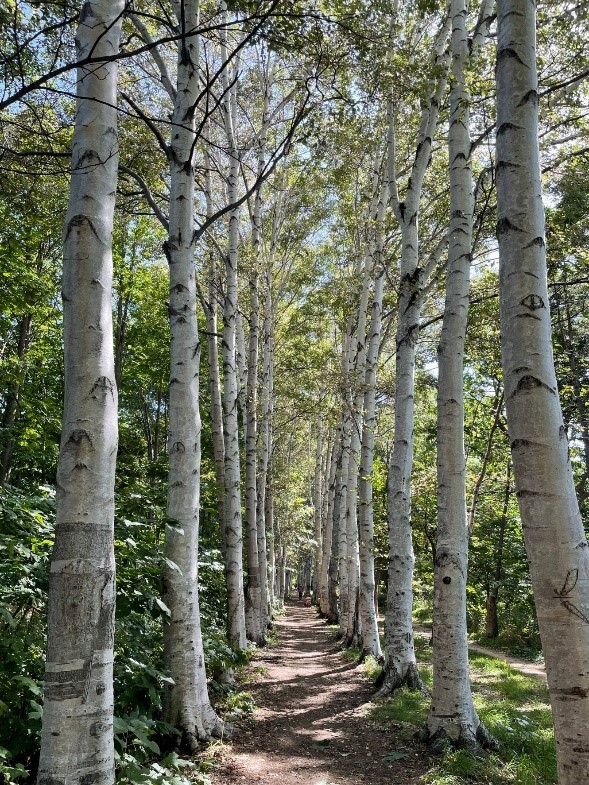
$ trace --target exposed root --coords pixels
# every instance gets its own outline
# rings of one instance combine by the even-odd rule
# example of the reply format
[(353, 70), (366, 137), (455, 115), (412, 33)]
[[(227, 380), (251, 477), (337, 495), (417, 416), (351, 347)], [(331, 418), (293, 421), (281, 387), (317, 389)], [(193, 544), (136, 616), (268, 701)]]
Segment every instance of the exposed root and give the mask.
[(448, 720), (448, 728), (458, 723), (457, 733), (449, 733), (447, 728), (440, 725), (432, 734), (427, 723), (415, 733), (415, 739), (425, 744), (433, 754), (442, 754), (447, 748), (463, 749), (476, 757), (484, 757), (488, 751), (498, 750), (499, 745), (497, 741), (480, 721), (476, 729), (464, 721)]
[(384, 666), (375, 684), (377, 690), (372, 699), (375, 700), (386, 697), (404, 685), (411, 691), (419, 691), (429, 696), (430, 692), (420, 677), (417, 667), (415, 663), (410, 663), (404, 674), (400, 674), (393, 665)]

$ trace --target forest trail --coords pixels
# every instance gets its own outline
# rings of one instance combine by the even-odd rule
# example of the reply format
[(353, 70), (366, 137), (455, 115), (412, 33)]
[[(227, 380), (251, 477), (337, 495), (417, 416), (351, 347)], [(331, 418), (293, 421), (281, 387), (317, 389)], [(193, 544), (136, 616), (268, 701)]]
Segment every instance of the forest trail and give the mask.
[(279, 634), (279, 645), (259, 651), (252, 664), (251, 672), (257, 676), (255, 682), (246, 684), (246, 688), (254, 697), (257, 709), (252, 720), (239, 725), (219, 764), (210, 776), (215, 785), (236, 785), (243, 782), (264, 785), (356, 785), (363, 783), (386, 785), (396, 780), (406, 785), (417, 783), (428, 768), (428, 758), (423, 749), (402, 744), (406, 757), (397, 761), (385, 761), (387, 754), (398, 748), (394, 736), (369, 718), (371, 686), (354, 663), (345, 663), (329, 630), (313, 608), (305, 608), (296, 602), (288, 602), (285, 616), (275, 621)]
[[(473, 642), (469, 642), (468, 647), (470, 652), (478, 653), (492, 658), (500, 660), (508, 664), (516, 671), (526, 676), (532, 676), (547, 681), (545, 666), (531, 661), (518, 658), (497, 649), (492, 649)], [(431, 639), (432, 632), (431, 626), (414, 624), (414, 634)], [(384, 623), (384, 617), (379, 617), (379, 623)]]

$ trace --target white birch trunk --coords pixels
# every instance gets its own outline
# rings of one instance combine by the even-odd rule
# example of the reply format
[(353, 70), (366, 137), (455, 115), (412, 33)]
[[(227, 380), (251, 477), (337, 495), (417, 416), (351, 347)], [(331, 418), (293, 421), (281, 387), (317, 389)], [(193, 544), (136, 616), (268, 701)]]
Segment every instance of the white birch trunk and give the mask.
[(330, 608), (329, 599), (329, 571), (331, 560), (333, 534), (334, 508), (336, 489), (336, 477), (340, 434), (338, 433), (330, 455), (328, 483), (328, 499), (322, 543), (322, 550), (321, 567), (319, 579), (319, 609), (322, 616), (333, 622), (337, 617), (337, 607)]
[(551, 326), (547, 295), (544, 225), (537, 133), (538, 89), (535, 55), (535, 4), (527, 0), (498, 0), (498, 24), (497, 94), (498, 98), (497, 145), (498, 234), (500, 257), (501, 328), (506, 407), (515, 481), (542, 640), (555, 727), (559, 785), (571, 785), (589, 781), (589, 553), (576, 498), (566, 436), (559, 401), (551, 345)]
[(263, 645), (265, 641), (261, 618), (262, 613), (260, 559), (258, 550), (257, 505), (257, 397), (258, 375), (259, 318), (258, 276), (254, 274), (250, 282), (250, 319), (248, 365), (245, 408), (246, 416), (245, 450), (246, 464), (246, 510), (247, 560), (248, 576), (245, 597), (246, 631), (248, 639), (258, 645)]
[[(228, 247), (225, 259), (226, 278), (223, 317), (223, 401), (225, 448), (225, 459), (226, 529), (225, 533), (227, 600), (227, 631), (230, 645), (238, 649), (246, 649), (245, 609), (243, 581), (243, 543), (241, 501), (238, 402), (239, 395), (236, 350), (236, 329), (238, 288), (237, 281), (238, 245), (239, 241), (238, 222), (238, 208), (229, 213)], [(221, 32), (221, 51), (224, 67), (221, 77), (223, 92), (223, 118), (229, 151), (230, 161), (227, 184), (227, 197), (230, 203), (236, 203), (238, 195), (239, 158), (234, 129), (236, 99), (234, 87), (230, 87), (227, 41), (227, 30), (225, 26)], [(226, 4), (222, 3), (223, 13), (226, 19)]]
[[(65, 394), (61, 443), (57, 474), (57, 522), (49, 579), (48, 628), (43, 721), (38, 785), (76, 785), (86, 781), (104, 785), (114, 784), (113, 711), (113, 682), (112, 678), (115, 598), (114, 530), (114, 485), (117, 444), (117, 399), (113, 346), (112, 309), (112, 233), (118, 162), (117, 104), (117, 63), (96, 63), (77, 72), (77, 114), (72, 144), (72, 170), (69, 205), (65, 222), (63, 284)], [(111, 56), (118, 54), (123, 1), (89, 0), (82, 5), (76, 40), (77, 58)]]
[(338, 517), (338, 574), (339, 596), (339, 623), (342, 636), (346, 634), (348, 620), (349, 600), (348, 546), (347, 515), (347, 486), (349, 473), (350, 446), (352, 425), (349, 411), (344, 414), (342, 433), (342, 452), (338, 475), (338, 499), (337, 503)]
[[(209, 300), (205, 310), (207, 329), (207, 339), (209, 374), (209, 387), (211, 399), (211, 427), (217, 499), (217, 506), (221, 535), (221, 540), (224, 559), (225, 552), (226, 515), (224, 478), (225, 470), (225, 449), (223, 427), (223, 416), (218, 344), (218, 300), (219, 282), (215, 251), (210, 248), (209, 253)], [(207, 220), (213, 215), (211, 172), (211, 162), (209, 156), (205, 150), (205, 159), (206, 171), (205, 176), (206, 190)]]
[(476, 751), (483, 747), (496, 746), (480, 721), (473, 705), (470, 685), (466, 617), (466, 592), (468, 553), (468, 533), (466, 513), (466, 471), (464, 447), (464, 403), (463, 384), (464, 348), (468, 311), (474, 206), (472, 172), (470, 159), (469, 98), (466, 81), (470, 57), (466, 20), (467, 0), (451, 0), (452, 33), (452, 78), (450, 98), (449, 157), (450, 189), (450, 231), (445, 306), (438, 355), (437, 444), (437, 498), (438, 520), (434, 577), (433, 630), (433, 685), (432, 702), (423, 735), (435, 748), (442, 748), (446, 742)]
[(385, 269), (383, 253), (383, 223), (385, 215), (385, 194), (381, 194), (377, 210), (374, 268), (374, 285), (365, 368), (365, 374), (359, 496), (360, 613), (362, 628), (362, 656), (371, 655), (380, 661), (382, 657), (378, 627), (377, 609), (375, 603), (374, 548), (373, 468), (374, 462), (374, 438), (376, 423), (376, 376), (381, 336)]
[[(259, 468), (257, 481), (258, 485), (258, 533), (263, 532), (265, 543), (262, 554), (259, 546), (261, 569), (264, 570), (267, 596), (265, 604), (265, 625), (270, 624), (272, 608), (274, 604), (275, 561), (273, 529), (272, 498), (268, 491), (268, 486), (271, 481), (271, 475), (269, 471), (272, 431), (272, 379), (273, 365), (272, 360), (273, 332), (272, 297), (272, 277), (270, 269), (266, 274), (266, 286), (264, 306), (263, 344), (262, 359), (262, 379)], [(265, 557), (267, 566), (262, 566)]]
[(170, 197), (169, 236), (164, 248), (169, 262), (170, 286), (169, 314), (171, 335), (168, 439), (169, 467), (167, 512), (174, 525), (166, 525), (163, 599), (170, 611), (170, 622), (164, 627), (164, 661), (174, 681), (166, 690), (164, 708), (165, 719), (182, 732), (182, 744), (191, 752), (198, 750), (198, 741), (222, 735), (223, 725), (212, 708), (208, 696), (200, 618), (198, 590), (198, 550), (200, 497), (201, 425), (199, 405), (199, 381), (200, 347), (196, 311), (197, 304), (194, 257), (194, 177), (195, 105), (199, 90), (199, 5), (198, 0), (185, 0), (182, 8), (176, 7), (178, 22), (184, 36), (178, 46), (178, 86), (173, 116), (174, 130), (170, 145)]
[(317, 604), (319, 585), (319, 579), (321, 571), (322, 553), (322, 541), (323, 529), (322, 525), (323, 493), (322, 471), (323, 461), (323, 445), (322, 416), (319, 414), (317, 425), (317, 438), (314, 483), (314, 539), (315, 543), (314, 547), (313, 588), (313, 601)]
[(440, 74), (422, 115), (418, 145), (404, 202), (398, 200), (394, 170), (394, 133), (389, 142), (389, 166), (394, 172), (389, 181), (394, 209), (401, 228), (402, 247), (396, 342), (395, 434), (393, 450), (389, 466), (387, 510), (389, 538), (388, 590), (385, 623), (385, 663), (379, 695), (383, 695), (405, 683), (412, 688), (422, 687), (417, 670), (413, 639), (412, 614), (413, 595), (412, 586), (414, 560), (411, 526), (411, 482), (414, 435), (414, 384), (416, 347), (423, 299), (424, 278), (423, 269), (419, 267), (419, 207), (423, 182), (429, 162), (440, 106), (447, 80), (448, 56), (444, 53), (449, 27), (449, 18), (443, 26), (434, 48), (435, 62)]

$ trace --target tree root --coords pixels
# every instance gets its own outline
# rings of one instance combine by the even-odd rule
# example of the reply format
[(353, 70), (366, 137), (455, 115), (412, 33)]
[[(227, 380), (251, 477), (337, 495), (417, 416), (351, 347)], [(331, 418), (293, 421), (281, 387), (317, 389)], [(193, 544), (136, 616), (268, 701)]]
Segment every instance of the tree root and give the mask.
[(484, 757), (489, 751), (493, 751), (499, 748), (498, 742), (489, 732), (480, 720), (476, 730), (469, 724), (465, 722), (459, 722), (459, 733), (455, 736), (450, 735), (445, 727), (439, 726), (432, 734), (427, 723), (415, 733), (415, 739), (427, 745), (432, 754), (443, 754), (447, 748), (463, 749), (476, 757)]
[(419, 691), (426, 695), (430, 695), (430, 693), (420, 676), (416, 664), (412, 663), (408, 666), (404, 674), (400, 674), (393, 665), (387, 667), (386, 662), (376, 682), (376, 691), (371, 700), (376, 700), (386, 697), (404, 685), (411, 691)]

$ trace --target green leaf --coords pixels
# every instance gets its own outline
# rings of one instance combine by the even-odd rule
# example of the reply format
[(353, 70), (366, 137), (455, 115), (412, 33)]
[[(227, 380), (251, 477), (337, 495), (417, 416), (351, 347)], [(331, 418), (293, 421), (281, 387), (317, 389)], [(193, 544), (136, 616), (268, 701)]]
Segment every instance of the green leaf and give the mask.
[(393, 762), (404, 759), (408, 753), (404, 751), (400, 750), (395, 750), (388, 753), (383, 759), (387, 762)]

